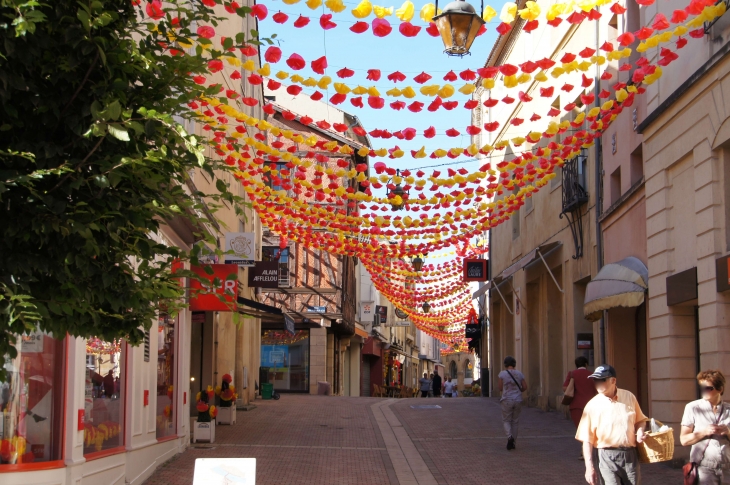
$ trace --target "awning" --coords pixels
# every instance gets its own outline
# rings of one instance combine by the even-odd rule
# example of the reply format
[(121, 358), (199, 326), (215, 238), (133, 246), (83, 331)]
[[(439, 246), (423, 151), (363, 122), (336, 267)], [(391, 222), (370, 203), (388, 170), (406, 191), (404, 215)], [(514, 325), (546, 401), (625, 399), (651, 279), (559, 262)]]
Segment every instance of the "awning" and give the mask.
[(239, 312), (255, 317), (278, 322), (284, 322), (284, 316), (281, 309), (239, 296), (237, 298), (237, 304), (241, 307), (248, 307), (246, 308), (239, 308)]
[(543, 257), (563, 244), (559, 241), (555, 241), (547, 244), (543, 244), (529, 252), (529, 253), (507, 268), (494, 280), (499, 279), (503, 280), (511, 276), (519, 270), (524, 268), (533, 262), (542, 255)]
[(586, 319), (590, 321), (596, 321), (600, 319), (604, 310), (619, 307), (639, 307), (644, 301), (646, 292), (648, 288), (648, 269), (640, 260), (634, 257), (629, 257), (620, 261), (608, 264), (603, 267), (592, 281), (588, 283), (584, 303), (584, 314)]
[(472, 298), (472, 299), (476, 299), (483, 295), (490, 289), (492, 285), (492, 281), (488, 281), (488, 282), (480, 287), (477, 291), (473, 293)]

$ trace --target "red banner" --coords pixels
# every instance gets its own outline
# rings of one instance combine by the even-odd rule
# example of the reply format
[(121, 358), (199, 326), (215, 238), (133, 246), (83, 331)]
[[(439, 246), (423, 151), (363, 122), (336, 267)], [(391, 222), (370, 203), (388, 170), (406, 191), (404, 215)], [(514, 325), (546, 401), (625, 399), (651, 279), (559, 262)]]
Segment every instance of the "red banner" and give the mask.
[[(238, 265), (212, 264), (200, 266), (191, 266), (191, 270), (209, 283), (202, 283), (198, 280), (191, 278), (190, 283), (191, 292), (190, 301), (190, 311), (235, 311), (238, 292)], [(213, 269), (213, 274), (207, 273), (205, 267)], [(218, 281), (213, 284), (217, 277)], [(222, 302), (220, 296), (224, 297)]]

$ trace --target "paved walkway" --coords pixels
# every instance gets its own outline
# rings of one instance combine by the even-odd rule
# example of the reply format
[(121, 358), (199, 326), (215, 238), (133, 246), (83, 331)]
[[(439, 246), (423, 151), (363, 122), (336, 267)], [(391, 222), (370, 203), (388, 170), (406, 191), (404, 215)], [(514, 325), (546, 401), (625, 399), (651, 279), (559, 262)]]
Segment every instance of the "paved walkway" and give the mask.
[[(279, 401), (256, 401), (257, 409), (237, 413), (237, 425), (216, 427), (216, 443), (192, 445), (187, 451), (158, 469), (144, 485), (191, 485), (195, 458), (252, 457), (257, 459), (257, 485), (346, 485), (355, 484), (426, 485), (485, 484), (533, 485), (539, 483), (583, 484), (584, 465), (578, 458), (580, 447), (573, 437), (573, 424), (556, 413), (547, 413), (528, 408), (522, 411), (517, 451), (507, 452), (502, 428), (498, 401), (485, 398), (429, 399), (406, 399), (346, 398), (284, 394)], [(642, 485), (681, 483), (681, 471), (659, 464), (642, 465)]]

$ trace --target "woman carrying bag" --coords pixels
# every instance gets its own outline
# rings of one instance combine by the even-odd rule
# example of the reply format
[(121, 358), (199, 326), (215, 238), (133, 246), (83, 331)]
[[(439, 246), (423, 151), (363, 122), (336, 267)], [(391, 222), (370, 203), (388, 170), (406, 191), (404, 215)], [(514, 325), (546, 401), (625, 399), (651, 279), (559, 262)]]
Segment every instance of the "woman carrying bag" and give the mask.
[(724, 404), (722, 397), (725, 385), (725, 377), (719, 370), (702, 371), (697, 376), (702, 395), (701, 399), (691, 402), (686, 405), (681, 424), (680, 443), (685, 446), (692, 445), (689, 462), (684, 467), (684, 485), (713, 485), (730, 484), (730, 441), (728, 437), (730, 420), (730, 406)]
[[(564, 394), (562, 405), (569, 405), (570, 415), (577, 429), (580, 422), (585, 406), (597, 393), (594, 384), (588, 377), (591, 373), (587, 368), (588, 361), (584, 356), (580, 356), (575, 359), (576, 370), (569, 372), (563, 385)], [(581, 453), (579, 459), (584, 459)]]

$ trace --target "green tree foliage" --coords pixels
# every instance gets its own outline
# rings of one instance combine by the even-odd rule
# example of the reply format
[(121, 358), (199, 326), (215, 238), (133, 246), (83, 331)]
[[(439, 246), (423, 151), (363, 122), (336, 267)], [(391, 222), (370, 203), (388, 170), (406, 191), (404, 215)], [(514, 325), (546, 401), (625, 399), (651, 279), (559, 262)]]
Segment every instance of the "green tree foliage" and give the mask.
[[(206, 140), (187, 134), (181, 123), (196, 116), (186, 104), (202, 95), (218, 95), (218, 89), (197, 86), (190, 76), (207, 73), (208, 61), (235, 53), (201, 48), (212, 43), (196, 34), (197, 25), (217, 25), (215, 12), (197, 0), (142, 3), (125, 0), (55, 0), (44, 3), (19, 0), (0, 0), (0, 375), (4, 358), (16, 356), (16, 336), (37, 328), (59, 335), (94, 336), (104, 339), (126, 338), (132, 343), (140, 342), (159, 310), (179, 308), (182, 291), (170, 270), (174, 260), (190, 256), (161, 243), (155, 236), (162, 221), (178, 216), (188, 217), (195, 227), (200, 227), (201, 194), (190, 191), (189, 172), (201, 168), (211, 178), (230, 167), (204, 155)], [(212, 206), (239, 204), (226, 183), (219, 178)], [(237, 9), (238, 16), (248, 14), (246, 7)], [(244, 45), (243, 33), (234, 44)]]

